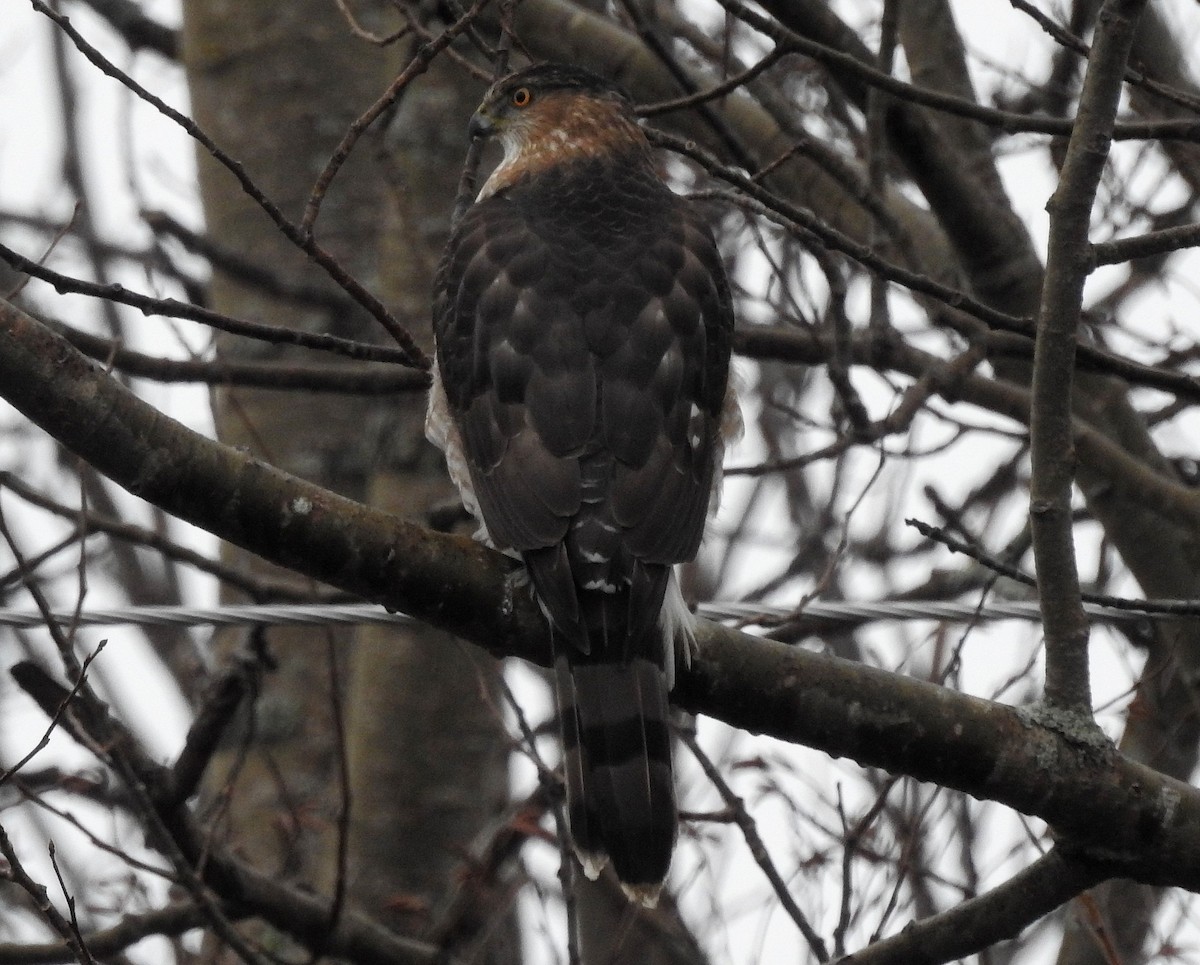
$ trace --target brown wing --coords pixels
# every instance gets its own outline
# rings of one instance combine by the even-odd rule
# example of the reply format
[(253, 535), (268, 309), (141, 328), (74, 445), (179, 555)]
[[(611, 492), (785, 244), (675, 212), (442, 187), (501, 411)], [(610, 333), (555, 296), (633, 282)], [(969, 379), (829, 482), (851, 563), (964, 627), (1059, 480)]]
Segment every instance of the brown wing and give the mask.
[(729, 362), (732, 316), (723, 270), (709, 231), (689, 207), (651, 175), (624, 172), (609, 159), (565, 165), (477, 204), (464, 216), (439, 271), (434, 297), (438, 362), (449, 406), (459, 430), (481, 512), (493, 540), (524, 555), (540, 598), (556, 626), (583, 650), (591, 649), (580, 590), (611, 588), (643, 605), (629, 615), (625, 647), (642, 638), (655, 623), (670, 564), (693, 558), (701, 539), (712, 482), (714, 451)]

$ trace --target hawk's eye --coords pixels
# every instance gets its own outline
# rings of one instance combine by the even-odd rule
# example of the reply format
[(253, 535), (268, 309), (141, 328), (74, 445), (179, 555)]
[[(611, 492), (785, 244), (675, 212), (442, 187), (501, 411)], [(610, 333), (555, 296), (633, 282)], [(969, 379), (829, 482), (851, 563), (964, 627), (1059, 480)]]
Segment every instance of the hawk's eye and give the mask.
[(523, 108), (529, 105), (532, 100), (532, 93), (527, 87), (520, 87), (513, 92), (511, 96), (511, 103), (518, 108)]

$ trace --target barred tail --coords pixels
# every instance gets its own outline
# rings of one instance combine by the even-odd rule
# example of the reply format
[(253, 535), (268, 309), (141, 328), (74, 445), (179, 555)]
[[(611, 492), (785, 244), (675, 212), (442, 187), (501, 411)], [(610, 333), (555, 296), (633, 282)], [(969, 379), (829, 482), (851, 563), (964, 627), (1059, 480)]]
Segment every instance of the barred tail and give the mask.
[(577, 851), (588, 877), (596, 878), (607, 856), (629, 897), (651, 907), (655, 903), (670, 863), (677, 826), (671, 758), (666, 674), (657, 661), (639, 655), (623, 662), (573, 651), (558, 656), (555, 667), (559, 713), (562, 724), (569, 822)]

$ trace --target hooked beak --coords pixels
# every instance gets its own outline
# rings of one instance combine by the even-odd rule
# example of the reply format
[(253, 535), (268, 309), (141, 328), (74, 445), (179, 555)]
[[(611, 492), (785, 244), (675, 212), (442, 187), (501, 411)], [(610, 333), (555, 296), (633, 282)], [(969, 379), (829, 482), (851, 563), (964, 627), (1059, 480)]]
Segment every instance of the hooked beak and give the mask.
[(491, 136), (495, 133), (495, 129), (492, 119), (481, 110), (475, 112), (471, 117), (468, 128), (468, 133), (471, 140), (485, 139)]

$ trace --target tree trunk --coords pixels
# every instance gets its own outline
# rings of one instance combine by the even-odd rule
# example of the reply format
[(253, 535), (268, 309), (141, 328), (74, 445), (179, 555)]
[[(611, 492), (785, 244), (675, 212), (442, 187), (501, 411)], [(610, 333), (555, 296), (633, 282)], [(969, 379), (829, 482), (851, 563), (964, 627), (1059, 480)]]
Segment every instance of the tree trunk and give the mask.
[[(250, 754), (232, 745), (209, 782), (209, 795), (222, 806), (227, 834), (262, 866), (324, 893), (341, 877), (349, 902), (408, 934), (427, 934), (435, 925), (433, 909), (446, 899), (457, 869), (507, 801), (507, 743), (492, 694), (497, 667), (491, 660), (426, 628), (391, 631), (272, 630), (268, 638), (277, 666), (258, 701)], [(196, 119), (293, 221), (299, 221), (311, 186), (347, 129), (389, 84), (404, 56), (356, 38), (333, 4), (321, 0), (285, 4), (227, 4), (198, 0), (185, 5), (185, 58)], [(324, 200), (315, 236), (360, 282), (386, 299), (424, 339), (431, 271), (444, 240), (456, 176), (465, 148), (465, 122), (479, 89), (466, 92), (439, 86), (453, 101), (404, 104), (399, 135), (388, 144), (400, 182), (391, 190), (377, 135), (363, 138)], [(417, 517), (450, 494), (443, 466), (422, 435), (424, 395), (382, 400), (238, 390), (216, 394), (217, 433), (292, 472), (390, 510)], [(225, 170), (202, 156), (199, 171), (210, 239), (294, 282), (325, 283), (320, 271), (290, 245)], [(212, 284), (213, 307), (241, 317), (377, 342), (387, 339), (365, 313), (314, 308), (266, 296), (217, 273)], [(473, 924), (487, 930), (488, 962), (515, 962), (519, 948), (512, 911), (503, 903)], [(224, 358), (291, 357), (290, 352), (224, 338), (218, 349)], [(350, 776), (348, 839), (338, 842), (343, 805), (339, 761), (345, 752)], [(373, 30), (369, 15), (384, 12), (357, 5), (358, 18)], [(417, 128), (445, 130), (443, 138), (411, 136)], [(337, 716), (344, 718), (345, 747), (338, 742)], [(470, 928), (449, 944), (478, 939)], [(234, 767), (233, 795), (223, 798)]]

